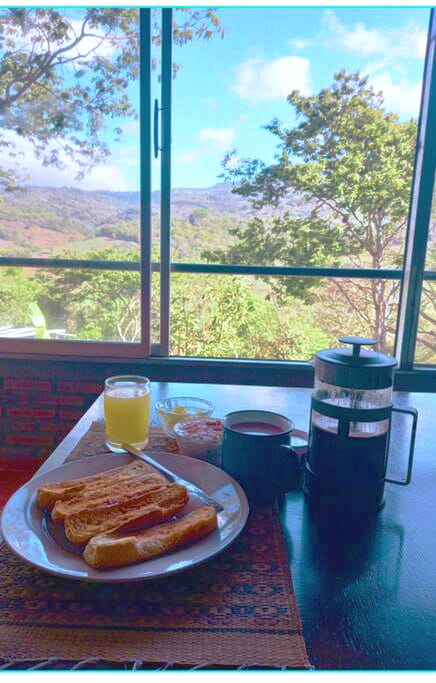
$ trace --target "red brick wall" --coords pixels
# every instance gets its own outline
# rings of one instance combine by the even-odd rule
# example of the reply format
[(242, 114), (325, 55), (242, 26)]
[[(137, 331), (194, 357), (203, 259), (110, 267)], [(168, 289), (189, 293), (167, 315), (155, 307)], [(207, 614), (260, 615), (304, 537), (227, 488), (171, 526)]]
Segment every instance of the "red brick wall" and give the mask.
[(97, 397), (102, 390), (106, 371), (103, 367), (71, 362), (14, 360), (0, 360), (0, 460), (4, 462), (4, 458), (35, 460), (39, 462), (48, 456), (72, 428)]
[[(18, 456), (35, 458), (39, 460), (47, 457), (74, 425), (101, 392), (103, 384), (98, 381), (72, 381), (61, 376), (69, 371), (64, 367), (58, 367), (58, 376), (53, 376), (52, 369), (47, 368), (47, 379), (41, 379), (41, 368), (36, 366), (33, 370), (27, 363), (23, 373), (23, 366), (8, 362), (7, 367), (3, 367), (0, 382), (0, 456)], [(89, 379), (89, 371), (83, 368), (84, 379)]]
[(105, 377), (126, 374), (138, 374), (147, 376), (154, 380), (183, 380), (176, 370), (170, 369), (163, 373), (160, 368), (153, 368), (146, 362), (124, 361), (114, 362), (98, 360), (93, 361), (74, 359), (62, 360), (46, 359), (9, 359), (0, 357), (0, 485), (1, 483), (1, 463), (10, 458), (20, 458), (21, 462), (34, 459), (38, 463), (49, 455), (91, 405), (103, 389)]

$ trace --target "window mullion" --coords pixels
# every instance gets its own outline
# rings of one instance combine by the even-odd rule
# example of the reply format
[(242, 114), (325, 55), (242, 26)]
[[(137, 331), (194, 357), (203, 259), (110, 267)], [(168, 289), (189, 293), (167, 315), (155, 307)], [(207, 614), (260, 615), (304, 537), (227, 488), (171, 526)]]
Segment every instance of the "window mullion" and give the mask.
[(140, 259), (141, 281), (140, 293), (141, 323), (141, 343), (147, 356), (150, 355), (151, 317), (151, 247), (152, 225), (151, 200), (151, 9), (140, 9), (140, 146), (140, 195), (141, 199), (140, 210)]
[(171, 222), (171, 106), (172, 84), (172, 11), (169, 7), (162, 10), (162, 77), (161, 90), (162, 120), (161, 155), (161, 220), (160, 245), (160, 354), (164, 356), (169, 355), (170, 322), (170, 288), (171, 254), (170, 228)]
[(436, 160), (436, 60), (435, 52), (436, 32), (436, 14), (432, 8), (430, 16), (430, 24), (418, 131), (415, 167), (404, 259), (404, 276), (401, 294), (396, 343), (396, 356), (400, 358), (400, 368), (406, 370), (413, 369), (421, 296), (433, 195)]

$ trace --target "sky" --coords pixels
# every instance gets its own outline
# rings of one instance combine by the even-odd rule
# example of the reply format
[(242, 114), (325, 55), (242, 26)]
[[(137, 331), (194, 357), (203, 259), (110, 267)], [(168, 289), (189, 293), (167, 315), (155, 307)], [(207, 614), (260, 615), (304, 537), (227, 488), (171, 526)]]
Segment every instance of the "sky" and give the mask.
[[(294, 88), (306, 95), (313, 94), (332, 83), (334, 73), (342, 68), (368, 75), (373, 86), (384, 93), (386, 107), (404, 120), (418, 116), (429, 13), (429, 8), (387, 8), (265, 7), (223, 8), (216, 10), (226, 33), (224, 39), (214, 38), (210, 42), (198, 41), (174, 49), (173, 58), (181, 67), (173, 83), (172, 160), (172, 187), (208, 187), (220, 181), (221, 163), (226, 152), (235, 147), (238, 156), (260, 158), (267, 162), (275, 158), (275, 138), (261, 127), (276, 117), (290, 127), (295, 121), (292, 108), (285, 99)], [(106, 137), (113, 154), (108, 163), (97, 167), (81, 182), (77, 181), (72, 166), (63, 172), (53, 168), (42, 168), (23, 142), (28, 183), (36, 185), (73, 186), (89, 189), (137, 190), (139, 174), (139, 127), (136, 121), (123, 121), (122, 143), (115, 144), (108, 130)], [(159, 160), (152, 162), (153, 188), (159, 188)], [(161, 98), (155, 74), (152, 95)], [(137, 101), (137, 84), (128, 92)]]

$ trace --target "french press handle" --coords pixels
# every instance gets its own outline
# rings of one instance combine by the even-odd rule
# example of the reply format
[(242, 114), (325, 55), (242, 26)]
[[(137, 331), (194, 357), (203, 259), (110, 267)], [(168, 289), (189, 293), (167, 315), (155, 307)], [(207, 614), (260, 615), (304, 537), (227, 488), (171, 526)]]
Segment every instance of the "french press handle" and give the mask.
[(398, 480), (392, 479), (385, 477), (385, 482), (392, 483), (398, 485), (405, 486), (409, 484), (411, 480), (412, 469), (414, 453), (414, 449), (416, 433), (418, 414), (416, 409), (412, 408), (404, 409), (392, 407), (392, 412), (412, 415), (413, 420), (411, 438), (409, 450), (408, 465), (407, 474), (405, 480)]
[(350, 344), (353, 346), (352, 357), (355, 358), (359, 357), (360, 353), (361, 346), (365, 346), (367, 345), (371, 346), (377, 344), (378, 340), (370, 338), (365, 338), (357, 336), (343, 336), (339, 338), (338, 337), (338, 341), (346, 344)]

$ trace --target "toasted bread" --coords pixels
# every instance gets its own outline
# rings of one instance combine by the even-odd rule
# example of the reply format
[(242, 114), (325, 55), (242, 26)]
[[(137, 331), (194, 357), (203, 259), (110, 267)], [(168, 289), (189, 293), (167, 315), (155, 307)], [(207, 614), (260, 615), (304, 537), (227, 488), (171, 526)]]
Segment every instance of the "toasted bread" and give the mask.
[(178, 484), (170, 484), (157, 490), (151, 491), (131, 498), (123, 503), (114, 505), (103, 505), (89, 508), (68, 516), (64, 520), (66, 537), (70, 542), (80, 544), (87, 543), (93, 536), (107, 531), (119, 529), (126, 529), (155, 524), (170, 518), (174, 514), (180, 511), (189, 500), (189, 496), (186, 488)]
[(118, 505), (140, 495), (163, 487), (168, 483), (164, 476), (157, 472), (151, 474), (148, 473), (119, 481), (110, 481), (90, 492), (85, 490), (80, 492), (75, 496), (66, 500), (58, 500), (55, 504), (51, 512), (52, 519), (56, 522), (61, 522), (69, 515), (78, 513), (91, 507), (95, 507), (105, 505)]
[(166, 553), (182, 545), (194, 542), (212, 532), (217, 526), (217, 515), (214, 507), (202, 507), (177, 520), (165, 523), (131, 534), (123, 534), (119, 530), (94, 536), (87, 544), (83, 554), (85, 561), (95, 569), (110, 569), (148, 560), (152, 558)]
[(156, 474), (156, 470), (144, 462), (139, 461), (135, 461), (127, 465), (109, 470), (100, 474), (85, 477), (74, 480), (55, 482), (51, 482), (43, 485), (38, 489), (36, 501), (40, 508), (51, 510), (57, 501), (66, 500), (87, 494), (91, 495), (97, 490), (103, 486), (127, 479), (131, 479), (146, 474)]

